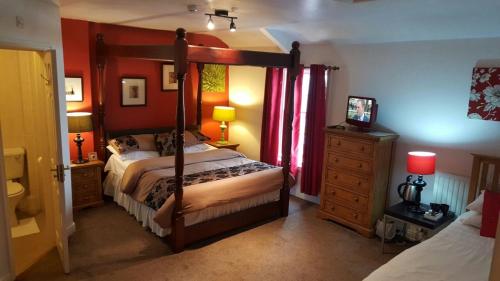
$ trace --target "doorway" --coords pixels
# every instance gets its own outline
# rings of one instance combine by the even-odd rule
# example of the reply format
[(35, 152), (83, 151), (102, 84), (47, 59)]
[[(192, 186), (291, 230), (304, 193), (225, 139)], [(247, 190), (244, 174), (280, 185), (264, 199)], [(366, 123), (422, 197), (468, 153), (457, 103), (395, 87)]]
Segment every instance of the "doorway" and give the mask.
[(18, 276), (56, 246), (59, 250), (65, 271), (69, 271), (67, 236), (64, 227), (64, 199), (64, 166), (60, 165), (62, 157), (60, 146), (58, 107), (55, 92), (54, 61), (54, 51), (36, 51), (0, 49), (0, 60), (1, 64), (0, 75), (3, 81), (0, 85), (0, 164), (3, 170), (0, 174), (0, 187), (7, 211), (7, 228), (10, 228), (10, 239), (11, 259), (13, 275)]

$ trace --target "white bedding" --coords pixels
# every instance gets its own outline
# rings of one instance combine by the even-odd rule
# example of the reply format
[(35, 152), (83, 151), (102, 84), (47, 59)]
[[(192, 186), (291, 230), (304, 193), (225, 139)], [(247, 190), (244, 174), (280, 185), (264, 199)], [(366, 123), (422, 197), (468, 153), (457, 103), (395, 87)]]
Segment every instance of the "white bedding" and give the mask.
[[(104, 182), (104, 194), (113, 197), (115, 202), (126, 209), (130, 214), (134, 215), (139, 222), (142, 222), (143, 227), (149, 227), (153, 233), (161, 237), (168, 235), (171, 229), (165, 229), (161, 227), (153, 221), (156, 211), (149, 207), (132, 199), (129, 195), (121, 192), (119, 188), (122, 177), (128, 165), (141, 159), (133, 160), (123, 160), (113, 153), (106, 163), (105, 170), (108, 174)], [(191, 225), (257, 206), (267, 203), (279, 200), (280, 191), (278, 190), (237, 202), (214, 207), (206, 208), (201, 211), (188, 214), (184, 217), (186, 226)], [(199, 152), (207, 150), (216, 149), (211, 146), (204, 145), (198, 145), (185, 152), (188, 153)], [(241, 165), (244, 160), (240, 159), (231, 161), (227, 159), (223, 166), (231, 167), (229, 166)], [(253, 160), (246, 160), (250, 162)]]
[(480, 236), (478, 228), (462, 224), (458, 218), (451, 224), (433, 237), (403, 252), (384, 265), (379, 268), (368, 276), (364, 281), (387, 281), (394, 280), (419, 281), (423, 280), (428, 281), (448, 280), (455, 281), (487, 281), (489, 275), (494, 244), (495, 239)]

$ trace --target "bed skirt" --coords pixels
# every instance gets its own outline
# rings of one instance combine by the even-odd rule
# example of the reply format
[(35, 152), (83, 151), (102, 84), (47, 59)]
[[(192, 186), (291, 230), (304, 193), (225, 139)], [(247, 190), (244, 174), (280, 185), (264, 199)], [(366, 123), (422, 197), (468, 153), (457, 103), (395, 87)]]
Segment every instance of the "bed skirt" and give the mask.
[[(141, 223), (143, 227), (148, 228), (154, 233), (160, 237), (164, 237), (170, 234), (171, 230), (170, 228), (163, 228), (156, 223), (153, 219), (157, 211), (141, 203), (136, 201), (126, 194), (121, 192), (119, 188), (121, 177), (109, 171), (104, 182), (104, 194), (112, 197), (116, 203), (126, 209), (128, 213), (134, 216), (137, 221)], [(276, 190), (268, 193), (263, 194), (247, 199), (219, 206), (206, 208), (200, 211), (185, 215), (185, 225), (188, 226), (192, 225), (234, 213), (271, 202), (279, 201), (280, 197), (280, 190)]]

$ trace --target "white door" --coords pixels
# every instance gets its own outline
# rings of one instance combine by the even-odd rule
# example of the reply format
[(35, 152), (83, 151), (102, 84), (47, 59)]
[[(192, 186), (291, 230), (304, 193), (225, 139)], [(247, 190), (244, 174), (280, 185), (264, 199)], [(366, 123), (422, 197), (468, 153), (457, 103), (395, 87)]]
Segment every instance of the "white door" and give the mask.
[(47, 136), (50, 144), (54, 144), (49, 146), (49, 154), (51, 166), (49, 171), (52, 175), (52, 187), (54, 192), (52, 192), (55, 224), (55, 234), (56, 244), (65, 273), (69, 273), (70, 269), (69, 259), (68, 236), (68, 231), (66, 227), (66, 207), (65, 198), (69, 198), (66, 195), (65, 186), (70, 187), (69, 180), (65, 175), (69, 167), (69, 163), (65, 165), (63, 161), (63, 153), (61, 144), (62, 136), (67, 140), (66, 134), (61, 134), (60, 123), (60, 108), (59, 101), (56, 97), (55, 92), (57, 80), (57, 76), (51, 74), (55, 73), (55, 52), (44, 52), (44, 61), (47, 71), (48, 80), (46, 84), (47, 96), (46, 102), (47, 116), (53, 120), (48, 120), (48, 129)]

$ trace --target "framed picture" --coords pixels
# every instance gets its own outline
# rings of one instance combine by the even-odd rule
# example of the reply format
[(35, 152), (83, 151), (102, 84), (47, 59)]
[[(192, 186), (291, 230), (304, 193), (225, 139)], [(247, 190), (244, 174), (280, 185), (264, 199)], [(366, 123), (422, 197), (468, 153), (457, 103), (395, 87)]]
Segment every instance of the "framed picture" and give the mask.
[(162, 64), (162, 70), (161, 68), (162, 78), (162, 86), (161, 90), (164, 91), (168, 91), (177, 90), (178, 86), (176, 74), (174, 71), (174, 65), (172, 64)]
[(227, 66), (225, 65), (209, 64), (205, 64), (203, 71), (203, 75), (202, 88), (203, 92), (211, 92), (216, 93), (225, 92), (226, 76), (226, 72)]
[(66, 76), (65, 79), (65, 85), (66, 101), (69, 102), (82, 102), (83, 100), (83, 77), (79, 76)]
[(98, 160), (98, 157), (97, 152), (90, 152), (89, 151), (88, 156), (89, 161), (93, 161)]
[(121, 106), (146, 106), (146, 97), (147, 93), (146, 88), (146, 78), (142, 77), (122, 77), (120, 82), (122, 91), (121, 100)]

